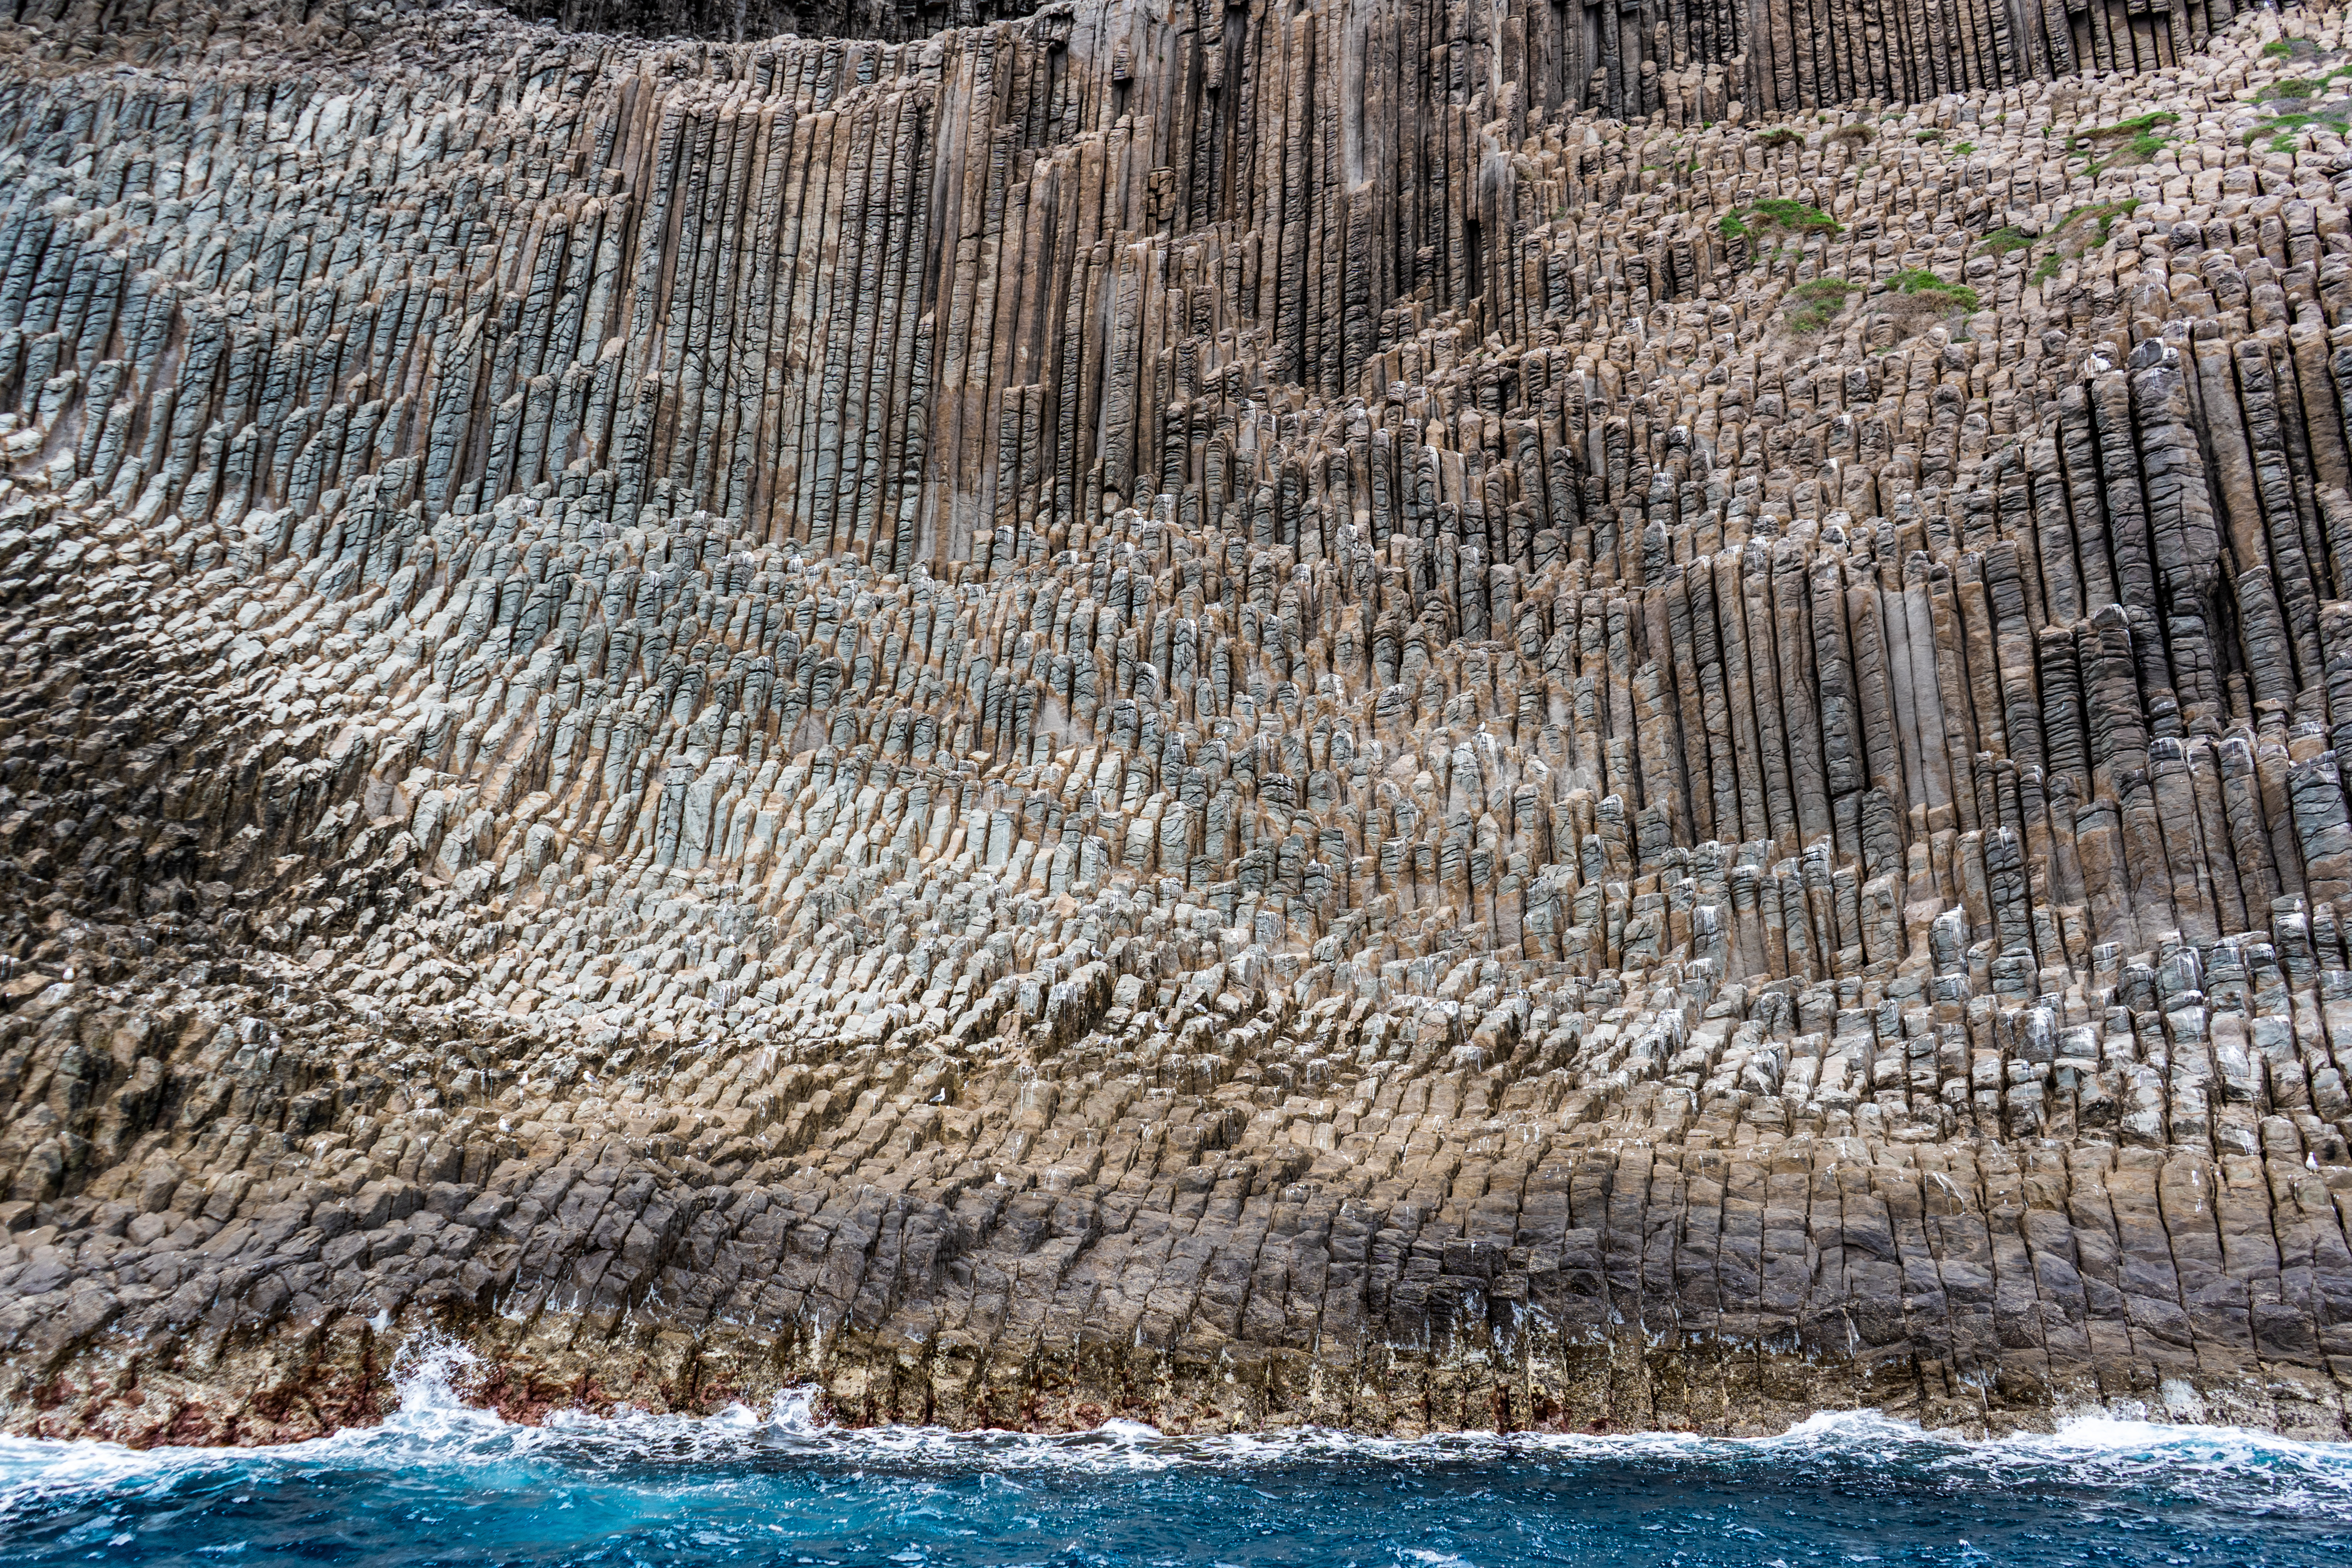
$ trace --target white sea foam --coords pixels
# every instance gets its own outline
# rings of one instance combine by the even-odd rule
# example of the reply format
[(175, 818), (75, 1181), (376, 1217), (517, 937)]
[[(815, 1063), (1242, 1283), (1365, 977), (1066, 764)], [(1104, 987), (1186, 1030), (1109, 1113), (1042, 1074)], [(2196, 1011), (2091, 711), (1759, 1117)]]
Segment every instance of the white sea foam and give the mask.
[(2066, 1422), (2050, 1435), (2019, 1435), (1968, 1448), (1961, 1457), (1942, 1461), (1947, 1469), (1967, 1462), (1997, 1465), (2000, 1479), (2100, 1490), (2159, 1489), (2203, 1500), (2240, 1505), (2257, 1493), (2265, 1511), (2352, 1521), (2352, 1445), (2305, 1443), (2243, 1427), (2157, 1423), (2089, 1415)]
[(782, 1461), (915, 1470), (1151, 1472), (1183, 1467), (1258, 1468), (1296, 1465), (1428, 1465), (1487, 1462), (1740, 1468), (1756, 1464), (1924, 1468), (1958, 1485), (2169, 1491), (2205, 1500), (2352, 1521), (2352, 1445), (2304, 1443), (2242, 1428), (2160, 1424), (2094, 1415), (2065, 1422), (2055, 1432), (1972, 1442), (1866, 1410), (1818, 1413), (1780, 1434), (1748, 1439), (1669, 1433), (1604, 1435), (1456, 1432), (1406, 1438), (1365, 1436), (1318, 1427), (1202, 1436), (1171, 1436), (1136, 1421), (1113, 1421), (1087, 1432), (1049, 1435), (906, 1426), (845, 1429), (820, 1421), (815, 1390), (791, 1390), (761, 1410), (739, 1405), (708, 1416), (566, 1412), (533, 1427), (467, 1405), (460, 1391), (478, 1359), (454, 1342), (419, 1339), (394, 1363), (398, 1406), (382, 1425), (268, 1449), (130, 1449), (106, 1443), (0, 1438), (0, 1521), (45, 1497), (95, 1490), (134, 1494), (191, 1475), (224, 1472), (508, 1467), (541, 1474), (681, 1468)]

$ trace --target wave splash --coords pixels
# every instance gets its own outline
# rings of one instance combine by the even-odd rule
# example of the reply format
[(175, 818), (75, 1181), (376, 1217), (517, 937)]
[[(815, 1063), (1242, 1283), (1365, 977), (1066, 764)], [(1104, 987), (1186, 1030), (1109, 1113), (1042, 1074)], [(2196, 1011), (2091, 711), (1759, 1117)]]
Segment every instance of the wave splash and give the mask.
[(2352, 1562), (2352, 1447), (2303, 1444), (2241, 1429), (2086, 1417), (2048, 1434), (1974, 1443), (1864, 1411), (1819, 1415), (1771, 1437), (1448, 1434), (1407, 1440), (1317, 1429), (1190, 1438), (1124, 1421), (1070, 1435), (829, 1426), (811, 1389), (705, 1417), (572, 1413), (525, 1426), (467, 1404), (461, 1391), (480, 1363), (461, 1345), (420, 1339), (394, 1364), (399, 1406), (383, 1425), (278, 1448), (133, 1451), (104, 1444), (0, 1439), (0, 1558), (15, 1568), (160, 1568), (231, 1555), (248, 1568), (315, 1568), (322, 1554), (355, 1568), (407, 1568), (423, 1562), (563, 1568), (655, 1561), (672, 1568), (723, 1568), (745, 1561), (987, 1568), (1009, 1563), (1087, 1565), (1352, 1563), (1362, 1568), (1535, 1568), (1569, 1561), (1605, 1568), (1672, 1561), (1746, 1568), (1821, 1560), (1939, 1568), (1953, 1563), (2147, 1568), (2195, 1557), (2297, 1568)]
[(819, 1419), (817, 1389), (787, 1390), (763, 1410), (738, 1405), (709, 1416), (557, 1412), (541, 1426), (525, 1426), (467, 1404), (458, 1388), (481, 1360), (461, 1343), (430, 1335), (410, 1340), (394, 1365), (398, 1406), (382, 1425), (264, 1450), (158, 1449), (141, 1452), (102, 1443), (0, 1438), (0, 1521), (30, 1500), (63, 1489), (117, 1489), (193, 1470), (236, 1467), (289, 1469), (508, 1465), (605, 1470), (626, 1467), (709, 1467), (786, 1460), (883, 1468), (1150, 1473), (1204, 1467), (1245, 1470), (1305, 1464), (1439, 1465), (1485, 1462), (1701, 1467), (1711, 1470), (1803, 1463), (1855, 1469), (1895, 1467), (1984, 1481), (2105, 1489), (2160, 1488), (2243, 1506), (2250, 1488), (2269, 1506), (2352, 1521), (2352, 1445), (2303, 1443), (2245, 1428), (2153, 1423), (2099, 1415), (2064, 1421), (2053, 1433), (1972, 1441), (1864, 1410), (1817, 1414), (1781, 1434), (1751, 1439), (1663, 1433), (1615, 1435), (1444, 1433), (1412, 1438), (1370, 1436), (1321, 1427), (1217, 1436), (1170, 1436), (1140, 1423), (1114, 1419), (1085, 1433), (1041, 1434), (899, 1426), (848, 1429)]

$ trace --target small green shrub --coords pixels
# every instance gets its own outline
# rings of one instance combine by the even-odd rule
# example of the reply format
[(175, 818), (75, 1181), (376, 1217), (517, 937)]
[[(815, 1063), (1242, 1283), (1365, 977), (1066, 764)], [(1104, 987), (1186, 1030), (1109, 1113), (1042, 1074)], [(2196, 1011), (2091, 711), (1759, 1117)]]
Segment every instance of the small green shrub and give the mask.
[(1955, 144), (1952, 150), (1955, 153), (1965, 156), (1973, 153), (1976, 149), (1976, 144), (1971, 142), (1964, 142)]
[(1863, 144), (1867, 143), (1875, 138), (1875, 128), (1865, 122), (1855, 121), (1842, 126), (1831, 133), (1831, 140)]
[(1914, 133), (1915, 141), (1921, 143), (1941, 142), (1943, 132), (1935, 129), (1919, 130)]
[(2063, 265), (2061, 258), (2054, 253), (2045, 258), (2032, 275), (2031, 281), (2036, 285), (2043, 284), (2055, 277), (2061, 269)]
[(1759, 145), (1774, 149), (1797, 144), (1802, 142), (1803, 138), (1801, 133), (1790, 127), (1782, 126), (1769, 129), (1759, 133), (1755, 139)]
[(2016, 251), (2030, 247), (2031, 238), (2014, 226), (2005, 226), (1988, 234), (1980, 243), (1980, 247), (1997, 257), (2004, 257)]

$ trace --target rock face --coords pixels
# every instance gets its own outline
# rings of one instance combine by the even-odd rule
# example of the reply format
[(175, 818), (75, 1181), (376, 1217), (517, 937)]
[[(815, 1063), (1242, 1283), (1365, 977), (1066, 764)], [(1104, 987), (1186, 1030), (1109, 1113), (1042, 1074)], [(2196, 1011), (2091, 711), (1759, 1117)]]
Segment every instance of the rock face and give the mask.
[(740, 41), (788, 32), (815, 37), (842, 37), (903, 41), (950, 27), (967, 27), (1010, 17), (1026, 16), (1037, 8), (1034, 0), (820, 0), (815, 4), (743, 0), (506, 0), (506, 9), (525, 19), (551, 21), (569, 30), (630, 32), (648, 37), (689, 36)]
[[(2352, 43), (2341, 6), (2232, 16), (2228, 2), (1584, 7), (1371, 0), (741, 12), (855, 37), (665, 42), (583, 35), (467, 5), (205, 10), (167, 3), (25, 8), (0, 44), (0, 1426), (145, 1442), (288, 1439), (380, 1412), (401, 1347), (442, 1333), (481, 1351), (475, 1395), (522, 1416), (566, 1405), (705, 1410), (815, 1382), (841, 1419), (1015, 1425), (1761, 1427), (1852, 1404), (1982, 1429), (2098, 1405), (2340, 1436), (2352, 1375)], [(733, 32), (735, 13), (583, 3), (571, 21)]]

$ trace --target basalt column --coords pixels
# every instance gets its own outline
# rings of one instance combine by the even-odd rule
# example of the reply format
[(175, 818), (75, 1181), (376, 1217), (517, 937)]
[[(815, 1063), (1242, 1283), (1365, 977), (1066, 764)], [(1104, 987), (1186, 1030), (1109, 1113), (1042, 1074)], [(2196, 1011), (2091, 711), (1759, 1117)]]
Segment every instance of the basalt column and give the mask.
[(1768, 1428), (1837, 1405), (1986, 1429), (2090, 1407), (2342, 1436), (2352, 1361), (2352, 47), (2343, 7), (1999, 4), (1661, 6), (1090, 1), (1031, 7), (30, 6), (0, 31), (0, 1423), (144, 1443), (283, 1440), (381, 1415), (405, 1348), (445, 1334), (480, 1352), (467, 1393), (498, 1409), (713, 1409), (813, 1384), (837, 1419), (941, 1424)]

